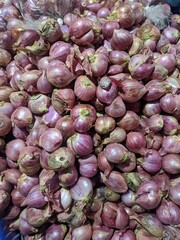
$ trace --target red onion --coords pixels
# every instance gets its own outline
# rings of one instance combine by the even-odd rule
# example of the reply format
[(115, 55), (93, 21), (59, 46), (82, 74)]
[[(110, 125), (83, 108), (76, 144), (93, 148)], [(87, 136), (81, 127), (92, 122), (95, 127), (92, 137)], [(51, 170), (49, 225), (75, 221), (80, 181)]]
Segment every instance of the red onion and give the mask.
[[(129, 218), (128, 219), (128, 215), (125, 210), (122, 206), (117, 206), (117, 204), (115, 203), (109, 202), (105, 202), (103, 206), (102, 212), (101, 216), (103, 225), (107, 226), (105, 227), (114, 228), (123, 229), (127, 226)], [(108, 217), (111, 216), (111, 218)]]
[(128, 52), (130, 56), (132, 56), (139, 53), (143, 47), (143, 41), (138, 37), (134, 37), (133, 40), (132, 44)]
[(171, 17), (171, 27), (175, 28), (179, 30), (180, 30), (179, 16), (179, 14), (173, 14)]
[(73, 240), (82, 240), (86, 239), (87, 240), (91, 240), (92, 232), (92, 228), (90, 224), (86, 224), (88, 225), (84, 225), (74, 229), (73, 228), (72, 235)]
[(118, 20), (122, 28), (128, 29), (128, 28), (132, 27), (132, 26), (135, 22), (135, 15), (133, 11), (133, 10), (130, 5), (126, 4), (123, 5), (118, 7), (116, 11), (118, 19)]
[(111, 103), (111, 104), (105, 107), (105, 111), (107, 115), (114, 118), (118, 118), (124, 115), (126, 111), (126, 107), (121, 97), (119, 96), (117, 96)]
[(180, 196), (179, 192), (180, 186), (179, 178), (175, 179), (174, 180), (172, 179), (170, 183), (169, 196), (170, 200), (174, 202), (176, 205), (180, 206)]
[(111, 171), (112, 171), (113, 167), (112, 163), (108, 162), (107, 158), (106, 158), (104, 153), (102, 150), (98, 155), (98, 160), (97, 165), (98, 163), (98, 168), (106, 175), (104, 176), (108, 176)]
[(95, 155), (91, 154), (89, 155), (88, 155), (82, 158), (79, 158), (78, 161), (80, 165), (79, 168), (79, 170), (82, 176), (87, 177), (91, 177), (95, 176), (98, 170), (97, 165), (97, 159)]
[(122, 193), (127, 191), (128, 187), (124, 177), (123, 176), (120, 172), (116, 171), (111, 171), (111, 172), (107, 178), (105, 175), (101, 174), (101, 178), (104, 184), (113, 191), (118, 193)]
[(17, 189), (21, 192), (19, 193), (26, 197), (32, 188), (34, 186), (38, 184), (39, 183), (39, 179), (38, 178), (35, 174), (35, 176), (29, 176), (23, 173), (18, 180), (17, 185)]
[(39, 184), (41, 192), (45, 193), (48, 192), (54, 192), (59, 188), (58, 177), (54, 170), (49, 170), (43, 169), (40, 174), (39, 177)]
[(78, 18), (75, 14), (71, 13), (66, 13), (66, 14), (63, 19), (63, 20), (65, 24), (65, 25), (70, 26), (74, 21), (75, 20)]
[(124, 171), (124, 173), (133, 171), (136, 167), (136, 157), (134, 153), (130, 153), (129, 151), (128, 156), (128, 157), (125, 162), (122, 162), (118, 164), (117, 165), (116, 167), (122, 171), (123, 173)]
[(72, 117), (68, 115), (66, 115), (62, 117), (56, 122), (55, 128), (59, 129), (63, 137), (63, 139), (66, 139), (72, 136), (75, 132), (75, 126), (74, 128)]
[(180, 158), (179, 154), (165, 154), (167, 155), (163, 156), (162, 161), (162, 169), (166, 172), (170, 174), (179, 174), (180, 170)]
[(102, 33), (105, 39), (110, 40), (112, 38), (114, 30), (117, 29), (119, 29), (120, 28), (119, 23), (112, 21), (108, 21), (104, 23), (103, 22), (102, 29)]
[(57, 122), (61, 117), (61, 115), (56, 111), (52, 105), (50, 105), (48, 109), (48, 112), (44, 114), (42, 119), (43, 121), (48, 127), (53, 127), (51, 128), (55, 127), (55, 126)]
[(130, 58), (130, 57), (127, 52), (123, 51), (119, 51), (115, 50), (116, 51), (111, 51), (109, 55), (109, 58), (112, 63), (115, 64), (121, 65), (123, 68), (126, 67), (129, 62)]
[(25, 141), (28, 135), (28, 132), (26, 128), (19, 128), (18, 126), (14, 125), (12, 129), (12, 134), (15, 138), (24, 140)]
[(146, 87), (148, 91), (146, 95), (144, 97), (145, 100), (148, 101), (153, 101), (159, 99), (161, 97), (165, 94), (169, 92), (170, 92), (171, 88), (171, 86), (165, 82), (161, 82), (158, 80), (152, 80), (146, 84)]
[(60, 191), (60, 203), (63, 208), (63, 209), (67, 209), (71, 206), (72, 202), (73, 201), (71, 196), (70, 191), (64, 188), (61, 188)]
[(26, 107), (18, 107), (13, 113), (11, 116), (11, 118), (12, 122), (18, 126), (20, 128), (26, 127), (32, 123), (33, 121), (33, 116), (31, 111)]
[(59, 170), (58, 179), (59, 177), (59, 185), (65, 188), (69, 187), (74, 185), (78, 178), (78, 174), (77, 170), (75, 166), (67, 168), (62, 171), (63, 170)]
[(75, 106), (72, 109), (70, 114), (72, 118), (74, 127), (75, 127), (75, 130), (79, 132), (85, 132), (89, 131), (92, 127), (94, 122), (95, 122), (96, 118), (96, 112), (94, 107), (88, 104), (79, 104)]
[(172, 54), (162, 54), (164, 55), (160, 55), (155, 61), (155, 63), (159, 64), (166, 68), (168, 71), (168, 73), (172, 72), (175, 68), (176, 64), (176, 60), (174, 55)]
[(117, 50), (121, 51), (126, 50), (130, 47), (133, 40), (132, 41), (132, 36), (130, 32), (121, 28), (122, 29), (116, 29), (113, 31), (113, 35), (111, 39), (111, 46), (113, 50)]
[(25, 107), (27, 106), (29, 98), (29, 94), (25, 91), (18, 91), (16, 92), (12, 92), (9, 97), (10, 99), (10, 101), (14, 108)]
[(129, 191), (128, 189), (125, 193), (124, 192), (121, 196), (122, 201), (126, 206), (131, 207), (135, 204), (135, 198), (136, 196), (134, 192), (129, 189)]
[(108, 77), (102, 77), (100, 81), (99, 82), (98, 87), (97, 85), (96, 95), (99, 101), (103, 102), (104, 103), (111, 104), (113, 100), (114, 100), (117, 95), (117, 88), (115, 84), (111, 82), (110, 78)]
[(164, 117), (158, 114), (156, 114), (150, 117), (150, 118), (146, 120), (145, 118), (145, 120), (147, 123), (148, 127), (152, 132), (156, 133), (161, 131), (163, 127), (164, 123), (163, 118)]
[(178, 29), (177, 29), (173, 27), (168, 27), (164, 29), (162, 33), (170, 42), (170, 43), (174, 44), (177, 43), (177, 42), (179, 39), (180, 38)]
[(17, 218), (20, 213), (20, 208), (14, 205), (10, 205), (10, 206), (7, 207), (9, 208), (6, 208), (3, 218), (5, 221), (9, 221), (9, 220), (11, 221), (16, 218)]
[(0, 48), (0, 66), (1, 66), (5, 67), (11, 60), (11, 55), (7, 50)]
[(136, 199), (136, 203), (148, 210), (156, 208), (159, 204), (161, 200), (162, 195), (158, 185), (153, 181), (144, 181), (140, 186), (137, 191)]
[(11, 115), (15, 109), (14, 108), (12, 104), (8, 102), (1, 101), (0, 104), (0, 110), (1, 114), (5, 115), (10, 118), (11, 116)]
[(72, 150), (66, 147), (61, 147), (51, 153), (48, 158), (48, 165), (51, 169), (56, 170), (61, 170), (65, 169), (74, 165), (75, 158), (73, 153)]
[(8, 181), (3, 173), (1, 173), (0, 178), (0, 189), (6, 191), (6, 192), (10, 192), (12, 189), (12, 184)]
[(47, 132), (45, 132), (40, 136), (39, 141), (39, 146), (41, 146), (44, 150), (48, 152), (52, 152), (59, 148), (61, 146), (63, 139), (63, 138), (60, 131), (56, 128), (50, 128), (45, 131)]
[(126, 133), (124, 129), (119, 127), (117, 127), (111, 132), (110, 133), (109, 137), (108, 137), (103, 140), (103, 144), (115, 143), (119, 143), (123, 142), (126, 138)]
[(154, 68), (154, 65), (150, 63), (148, 63), (149, 57), (148, 55), (139, 54), (135, 54), (137, 55), (132, 56), (129, 62), (128, 68), (132, 76), (138, 80), (141, 80), (149, 77), (149, 75), (153, 72)]
[(12, 127), (10, 118), (5, 115), (1, 114), (0, 115), (0, 136), (4, 136), (7, 135), (10, 131)]
[(172, 135), (174, 136), (168, 136), (163, 139), (162, 144), (162, 155), (164, 150), (167, 153), (180, 153), (180, 147), (179, 140), (180, 142), (180, 137), (176, 135)]
[(44, 207), (47, 203), (45, 200), (44, 196), (41, 192), (40, 187), (39, 185), (35, 185), (30, 191), (25, 199), (21, 205), (22, 207), (27, 206), (31, 207), (40, 208)]
[(159, 27), (157, 27), (151, 23), (146, 23), (142, 25), (139, 30), (139, 34), (138, 34), (143, 41), (145, 41), (149, 39), (153, 40), (158, 41), (158, 40), (160, 37), (160, 30), (157, 28)]
[(11, 193), (12, 203), (15, 205), (13, 206), (21, 207), (21, 205), (25, 199), (25, 195), (24, 197), (17, 188), (14, 188)]
[(140, 120), (139, 116), (134, 112), (132, 111), (126, 111), (125, 115), (119, 120), (121, 121), (118, 121), (117, 125), (127, 131), (131, 130), (135, 130), (138, 127)]
[(68, 138), (67, 142), (67, 146), (77, 155), (82, 156), (88, 155), (88, 154), (92, 153), (93, 149), (93, 143), (92, 139), (90, 135), (85, 133), (76, 133), (69, 138)]
[(9, 193), (5, 191), (0, 189), (0, 211), (3, 212), (8, 206), (10, 202), (10, 197)]
[(169, 135), (175, 135), (177, 133), (179, 126), (178, 122), (176, 118), (172, 116), (163, 116), (164, 125), (163, 132), (164, 130), (164, 134)]
[(128, 103), (132, 103), (136, 102), (142, 98), (146, 93), (147, 91), (146, 87), (139, 82), (140, 81), (134, 80), (125, 80), (120, 83), (120, 95), (124, 101)]
[(127, 134), (126, 145), (127, 148), (131, 151), (137, 153), (143, 153), (146, 146), (146, 141), (145, 137), (142, 133), (138, 132), (131, 132)]
[(52, 104), (54, 108), (59, 114), (64, 114), (62, 113), (67, 112), (71, 110), (75, 104), (75, 95), (72, 89), (68, 88), (64, 88), (66, 89), (58, 89), (60, 90), (55, 89), (52, 94)]
[(108, 144), (104, 150), (104, 154), (108, 161), (112, 163), (117, 163), (126, 162), (124, 161), (128, 160), (130, 154), (126, 148), (122, 145), (117, 143), (111, 143), (113, 144)]
[(98, 134), (102, 135), (101, 134), (103, 135), (108, 133), (112, 131), (115, 127), (115, 121), (112, 117), (106, 116), (100, 116), (99, 118), (98, 116), (95, 122), (95, 130)]
[(47, 80), (54, 86), (59, 88), (63, 88), (70, 84), (74, 79), (74, 77), (73, 73), (70, 72), (64, 63), (58, 60), (54, 60), (49, 63), (47, 70)]
[(93, 189), (91, 180), (85, 177), (79, 177), (78, 181), (76, 183), (70, 190), (71, 195), (74, 200), (78, 201), (82, 201), (82, 200), (86, 202), (89, 201), (89, 200), (91, 197)]
[(54, 240), (63, 240), (66, 234), (67, 230), (67, 229), (66, 225), (62, 224), (52, 224), (46, 231), (45, 237), (47, 238), (45, 239)]
[(161, 189), (162, 192), (169, 192), (170, 182), (169, 178), (167, 174), (163, 172), (161, 173), (162, 172), (158, 172), (157, 174), (153, 176), (153, 180), (158, 184), (160, 189)]
[(20, 152), (18, 160), (19, 168), (21, 172), (21, 173), (25, 173), (30, 176), (35, 174), (39, 171), (40, 167), (39, 159), (40, 157), (41, 151), (38, 147), (30, 146), (26, 146), (28, 147), (24, 147)]
[(1, 86), (0, 89), (0, 101), (9, 101), (10, 94), (16, 90), (11, 87), (7, 86)]
[(50, 98), (43, 94), (39, 94), (35, 95), (29, 98), (28, 105), (28, 107), (33, 114), (42, 114), (48, 111), (48, 108), (50, 104)]
[(74, 90), (74, 92), (77, 98), (83, 101), (88, 101), (92, 100), (95, 96), (96, 92), (96, 87), (94, 83), (86, 76), (84, 75), (79, 76), (75, 81)]
[(79, 19), (75, 19), (75, 20), (70, 26), (70, 30), (69, 30), (71, 38), (73, 41), (79, 44), (85, 44), (90, 43), (94, 40), (94, 36), (93, 32), (92, 32), (92, 36), (90, 35), (88, 36), (87, 41), (78, 41), (80, 38), (80, 40), (84, 38), (84, 37), (93, 30), (91, 30), (92, 28), (92, 24), (93, 24), (91, 20), (83, 18), (77, 18)]
[(17, 185), (17, 181), (21, 174), (19, 170), (17, 169), (6, 169), (3, 173), (5, 176), (5, 178), (10, 184)]
[(158, 172), (161, 168), (162, 160), (162, 158), (157, 150), (151, 149), (147, 149), (143, 155), (143, 157), (141, 161), (140, 159), (141, 165), (146, 171), (150, 173), (154, 173)]
[(97, 227), (93, 228), (92, 236), (92, 240), (110, 240), (113, 234), (113, 229), (110, 229), (104, 226), (100, 227), (102, 226), (95, 226)]
[(168, 200), (163, 199), (161, 203), (156, 210), (156, 214), (160, 221), (164, 224), (178, 225), (180, 222), (180, 210), (178, 206), (171, 201), (166, 201)]
[(161, 112), (161, 108), (159, 102), (160, 101), (153, 101), (151, 102), (147, 102), (144, 107), (143, 109), (143, 113), (146, 117), (150, 117), (156, 114), (159, 114)]
[(103, 52), (101, 52), (95, 51), (97, 52), (93, 54), (91, 53), (87, 54), (87, 55), (84, 61), (83, 62), (83, 66), (87, 74), (94, 77), (102, 77), (106, 72), (108, 68), (108, 59), (107, 55)]
[(7, 169), (7, 163), (5, 158), (1, 157), (0, 158), (0, 172), (1, 172)]
[(31, 226), (36, 228), (40, 227), (48, 220), (51, 215), (49, 207), (47, 207), (44, 209), (39, 209), (31, 207), (30, 207), (25, 211), (27, 211), (26, 214), (27, 223)]
[(155, 214), (151, 214), (145, 213), (146, 214), (141, 214), (136, 216), (132, 216), (129, 218), (136, 220), (147, 232), (151, 234), (151, 236), (157, 237), (158, 238), (162, 238), (163, 236), (163, 226), (162, 224), (156, 216)]
[(133, 231), (132, 230), (128, 230), (124, 232), (123, 230), (121, 231), (115, 231), (113, 237), (112, 236), (111, 240), (136, 240), (136, 237)]

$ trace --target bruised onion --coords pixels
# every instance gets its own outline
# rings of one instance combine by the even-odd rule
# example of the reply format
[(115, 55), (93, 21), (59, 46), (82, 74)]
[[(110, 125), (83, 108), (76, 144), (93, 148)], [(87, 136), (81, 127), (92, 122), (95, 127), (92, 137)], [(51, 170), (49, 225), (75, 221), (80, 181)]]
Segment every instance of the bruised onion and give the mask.
[(75, 159), (74, 155), (71, 149), (70, 149), (66, 147), (61, 147), (51, 153), (48, 158), (48, 165), (51, 169), (56, 170), (60, 170), (65, 169), (69, 167), (73, 166)]

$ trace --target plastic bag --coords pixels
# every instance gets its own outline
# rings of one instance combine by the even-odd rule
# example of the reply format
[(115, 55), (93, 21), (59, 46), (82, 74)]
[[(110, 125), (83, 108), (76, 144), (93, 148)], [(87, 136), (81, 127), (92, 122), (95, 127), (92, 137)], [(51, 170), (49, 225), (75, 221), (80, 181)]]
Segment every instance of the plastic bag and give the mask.
[(153, 23), (161, 30), (162, 30), (168, 26), (169, 26), (170, 22), (170, 18), (172, 13), (171, 13), (170, 9), (163, 5), (159, 4), (157, 5), (147, 6), (145, 9), (145, 15), (149, 21), (150, 20)]
[(18, 10), (19, 8), (20, 13), (23, 15), (30, 15), (32, 18), (37, 19), (43, 15), (49, 16), (55, 18), (59, 18), (63, 17), (66, 13), (71, 11), (73, 9), (74, 1), (75, 0), (17, 0), (11, 0), (11, 1)]

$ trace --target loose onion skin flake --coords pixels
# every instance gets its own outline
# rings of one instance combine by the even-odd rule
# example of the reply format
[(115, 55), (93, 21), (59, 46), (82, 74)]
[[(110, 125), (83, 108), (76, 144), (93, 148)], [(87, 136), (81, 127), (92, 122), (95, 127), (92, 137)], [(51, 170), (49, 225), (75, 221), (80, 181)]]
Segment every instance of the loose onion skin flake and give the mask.
[[(127, 0), (95, 0), (66, 0), (44, 1), (26, 0), (22, 1), (8, 0), (0, 3), (0, 152), (0, 219), (4, 220), (10, 230), (22, 234), (26, 240), (144, 240), (179, 239), (180, 233), (180, 156), (180, 15), (171, 13), (168, 4), (148, 6), (149, 1)], [(156, 11), (162, 11), (157, 13), (170, 18), (164, 19), (162, 25), (146, 13)]]

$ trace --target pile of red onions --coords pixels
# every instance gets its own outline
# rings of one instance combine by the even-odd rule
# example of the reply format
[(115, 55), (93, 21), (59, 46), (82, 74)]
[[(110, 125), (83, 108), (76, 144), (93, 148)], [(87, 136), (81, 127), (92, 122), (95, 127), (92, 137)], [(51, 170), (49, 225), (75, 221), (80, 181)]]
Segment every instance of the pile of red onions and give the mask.
[[(10, 231), (20, 232), (26, 240), (134, 240), (179, 239), (180, 231), (180, 83), (180, 16), (176, 14), (171, 16), (170, 26), (162, 30), (144, 18), (144, 10), (148, 1), (122, 0), (116, 1), (112, 0), (102, 1), (78, 0), (74, 1), (74, 11), (66, 13), (62, 19), (42, 15), (38, 20), (38, 15), (46, 12), (47, 5), (40, 2), (26, 0), (22, 16), (20, 4), (10, 0), (1, 2), (0, 9), (0, 208), (0, 218), (7, 222)], [(32, 29), (31, 22), (34, 17), (35, 24)]]

